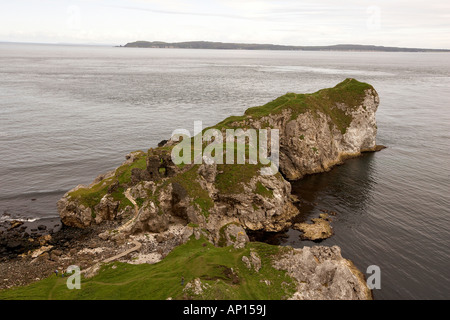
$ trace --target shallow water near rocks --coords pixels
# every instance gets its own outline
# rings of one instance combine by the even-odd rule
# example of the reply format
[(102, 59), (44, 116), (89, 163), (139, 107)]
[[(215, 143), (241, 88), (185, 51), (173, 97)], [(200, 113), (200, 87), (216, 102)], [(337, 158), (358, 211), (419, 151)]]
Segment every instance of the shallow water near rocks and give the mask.
[[(0, 44), (0, 220), (57, 218), (56, 202), (65, 192), (79, 184), (88, 184), (98, 175), (119, 166), (128, 152), (140, 149), (145, 150), (168, 138), (174, 129), (184, 128), (193, 131), (194, 120), (202, 120), (205, 128), (231, 115), (241, 115), (247, 108), (264, 104), (287, 92), (305, 93), (333, 86), (349, 77), (372, 84), (380, 95), (380, 106), (377, 115), (378, 131), (377, 142), (389, 147), (380, 152), (349, 160), (327, 173), (310, 176), (293, 184), (293, 190), (304, 202), (302, 210), (305, 217), (319, 214), (321, 209), (337, 211), (333, 224), (335, 235), (320, 244), (340, 245), (344, 257), (351, 259), (364, 272), (369, 265), (380, 265), (382, 290), (375, 290), (375, 299), (450, 299), (450, 280), (448, 270), (450, 258), (450, 150), (449, 146), (450, 136), (450, 55), (445, 53), (304, 52), (273, 51), (153, 49), (42, 45)], [(283, 243), (295, 246), (315, 245), (298, 239), (299, 232), (291, 230)]]
[[(397, 177), (391, 174), (385, 177), (385, 181), (377, 181), (373, 176), (384, 176), (385, 165), (394, 154), (388, 148), (376, 153), (366, 154), (359, 158), (346, 160), (343, 165), (335, 167), (329, 172), (311, 175), (292, 183), (292, 193), (300, 198), (301, 202), (298, 206), (301, 213), (297, 219), (302, 221), (317, 217), (323, 212), (335, 212), (336, 216), (330, 215), (334, 235), (327, 239), (317, 242), (302, 240), (300, 231), (291, 229), (286, 232), (256, 234), (253, 239), (279, 245), (287, 245), (299, 248), (304, 246), (321, 245), (330, 246), (337, 245), (341, 247), (343, 257), (348, 258), (364, 273), (370, 265), (378, 265), (381, 270), (381, 290), (374, 290), (374, 299), (443, 299), (448, 297), (448, 288), (441, 283), (447, 283), (448, 249), (447, 244), (438, 242), (446, 226), (426, 219), (423, 211), (420, 194), (416, 194), (417, 200), (402, 196), (401, 193), (407, 193), (414, 197), (411, 193), (415, 188), (410, 186), (411, 190), (405, 190), (385, 194), (382, 190), (392, 183)], [(408, 215), (398, 215), (398, 208), (411, 205), (411, 201), (415, 201), (416, 207), (412, 206)], [(433, 253), (425, 253), (428, 249), (433, 249)], [(415, 227), (409, 225), (415, 221)], [(418, 218), (423, 222), (417, 222)], [(366, 273), (366, 277), (372, 273)]]

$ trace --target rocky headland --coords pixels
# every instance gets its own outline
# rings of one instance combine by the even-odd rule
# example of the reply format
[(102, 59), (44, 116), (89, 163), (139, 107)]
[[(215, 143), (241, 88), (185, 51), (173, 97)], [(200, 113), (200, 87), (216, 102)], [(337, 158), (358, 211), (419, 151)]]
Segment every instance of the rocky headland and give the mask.
[[(177, 142), (170, 139), (145, 152), (138, 151), (128, 154), (124, 163), (113, 171), (100, 175), (88, 186), (80, 185), (66, 193), (57, 205), (63, 226), (61, 232), (85, 232), (91, 247), (86, 251), (94, 257), (84, 268), (98, 267), (103, 262), (132, 247), (132, 243), (137, 241), (143, 245), (120, 259), (129, 262), (156, 263), (175, 248), (194, 239), (204, 239), (219, 249), (230, 246), (237, 250), (245, 250), (249, 245), (248, 231), (278, 232), (293, 227), (303, 231), (305, 237), (312, 240), (320, 240), (332, 235), (331, 218), (326, 216), (315, 219), (310, 223), (293, 223), (293, 218), (299, 214), (289, 181), (299, 179), (306, 175), (326, 171), (350, 157), (355, 157), (364, 152), (377, 151), (375, 113), (379, 103), (378, 94), (371, 85), (351, 79), (347, 79), (334, 87), (309, 94), (288, 93), (263, 106), (248, 109), (244, 115), (230, 117), (214, 126), (225, 136), (227, 129), (279, 129), (279, 172), (273, 175), (261, 175), (264, 165), (248, 163), (235, 165), (210, 163), (175, 165), (171, 159), (171, 153)], [(283, 297), (295, 299), (370, 299), (371, 295), (364, 281), (364, 277), (349, 260), (342, 258), (339, 247), (314, 246), (277, 253), (277, 259), (265, 260), (262, 265), (287, 272), (294, 285)], [(62, 250), (59, 242), (53, 238), (39, 248), (23, 253), (21, 258), (30, 262), (42, 260), (76, 262), (83, 241), (75, 241), (80, 246), (76, 251)], [(189, 297), (208, 298), (210, 295), (196, 294), (194, 289), (209, 279), (195, 278), (188, 281)], [(242, 258), (243, 263), (249, 267), (262, 268), (256, 252)], [(203, 287), (202, 292), (211, 286), (209, 281)], [(234, 276), (229, 274), (231, 282)]]

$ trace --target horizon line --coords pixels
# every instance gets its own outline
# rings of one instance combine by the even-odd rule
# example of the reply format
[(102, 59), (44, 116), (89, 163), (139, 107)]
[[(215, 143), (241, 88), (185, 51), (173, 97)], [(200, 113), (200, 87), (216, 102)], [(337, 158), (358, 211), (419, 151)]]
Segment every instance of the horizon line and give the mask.
[[(115, 47), (124, 47), (128, 44), (137, 42), (158, 43), (174, 44), (202, 42), (207, 43), (233, 44), (242, 45), (266, 45), (284, 47), (295, 47), (299, 48), (318, 47), (350, 46), (367, 46), (383, 48), (390, 48), (414, 50), (428, 50), (445, 52), (450, 50), (445, 48), (433, 48), (411, 47), (406, 47), (390, 46), (370, 44), (341, 43), (327, 45), (292, 45), (282, 44), (264, 43), (242, 42), (226, 42), (220, 41), (198, 40), (181, 41), (173, 42), (169, 42), (157, 40), (150, 41), (146, 40), (138, 40), (130, 42), (124, 45), (120, 44), (109, 43), (105, 44), (104, 43), (82, 42), (79, 43), (75, 42), (44, 42), (22, 41), (6, 41), (0, 40), (0, 43), (23, 44), (50, 45), (82, 46), (92, 46)], [(213, 49), (216, 50), (226, 50), (224, 49)], [(368, 50), (360, 50), (363, 51), (370, 51)], [(344, 51), (342, 50), (335, 50), (338, 51)], [(185, 48), (188, 49), (193, 49), (191, 48)], [(266, 49), (272, 51), (274, 50)]]

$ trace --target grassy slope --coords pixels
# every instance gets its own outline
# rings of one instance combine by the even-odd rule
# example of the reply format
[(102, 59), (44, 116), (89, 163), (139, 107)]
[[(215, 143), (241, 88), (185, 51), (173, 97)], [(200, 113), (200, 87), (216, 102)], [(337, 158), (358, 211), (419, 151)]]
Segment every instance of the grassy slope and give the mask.
[(213, 127), (220, 129), (233, 128), (233, 123), (243, 121), (249, 118), (258, 119), (273, 114), (277, 114), (288, 108), (292, 111), (292, 119), (305, 112), (310, 111), (314, 114), (321, 112), (329, 115), (332, 121), (341, 132), (344, 134), (352, 119), (351, 116), (347, 114), (336, 106), (337, 103), (345, 104), (351, 108), (359, 106), (363, 101), (365, 94), (365, 90), (374, 89), (370, 84), (360, 82), (354, 79), (347, 79), (332, 88), (323, 89), (311, 94), (304, 94), (288, 93), (262, 106), (250, 108), (246, 110), (244, 116), (231, 116), (219, 123)]
[[(261, 243), (249, 243), (245, 249), (235, 249), (231, 247), (218, 248), (203, 239), (198, 240), (192, 239), (189, 242), (176, 248), (162, 261), (153, 265), (144, 264), (140, 265), (132, 265), (117, 262), (103, 266), (98, 275), (90, 279), (81, 279), (81, 290), (68, 290), (66, 286), (67, 278), (57, 277), (53, 275), (43, 280), (27, 286), (0, 291), (0, 299), (37, 299), (41, 300), (54, 299), (152, 299), (161, 300), (169, 298), (180, 299), (186, 298), (181, 281), (182, 276), (185, 280), (184, 285), (196, 278), (200, 278), (203, 283), (207, 283), (211, 286), (200, 296), (192, 298), (211, 299), (283, 299), (291, 295), (294, 291), (294, 285), (291, 279), (282, 271), (277, 270), (271, 267), (271, 260), (285, 248)], [(243, 255), (249, 256), (250, 249), (256, 250), (262, 261), (262, 268), (258, 273), (247, 268), (241, 260)], [(263, 280), (271, 280), (271, 285), (264, 284)], [(234, 276), (231, 272), (232, 267), (234, 271)]]
[[(117, 168), (114, 176), (101, 181), (90, 188), (81, 188), (68, 194), (71, 198), (78, 199), (79, 203), (91, 208), (94, 212), (94, 207), (99, 203), (103, 196), (107, 194), (108, 189), (113, 183), (118, 182), (121, 184), (125, 184), (129, 182), (131, 177), (131, 170), (134, 168), (146, 169), (146, 156), (144, 152), (140, 151), (140, 155), (136, 156), (136, 160), (130, 164), (123, 165)], [(123, 192), (125, 191), (123, 187), (119, 187), (112, 195), (115, 201), (120, 201), (120, 209), (124, 208), (128, 205), (132, 206), (131, 202), (124, 196)]]

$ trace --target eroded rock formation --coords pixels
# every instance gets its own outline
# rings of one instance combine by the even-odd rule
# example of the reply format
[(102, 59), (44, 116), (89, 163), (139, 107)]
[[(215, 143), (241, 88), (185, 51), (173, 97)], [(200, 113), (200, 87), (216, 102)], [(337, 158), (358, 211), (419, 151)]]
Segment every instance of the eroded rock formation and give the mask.
[(304, 247), (301, 249), (293, 249), (278, 259), (273, 261), (274, 267), (280, 270), (286, 270), (289, 276), (295, 280), (297, 285), (296, 291), (290, 299), (299, 300), (368, 300), (372, 299), (372, 295), (366, 284), (363, 274), (354, 266), (352, 262), (342, 257), (340, 248), (336, 246), (331, 247), (317, 246), (312, 247)]
[[(228, 128), (278, 129), (280, 149), (279, 172), (273, 175), (261, 175), (262, 165), (249, 163), (232, 165), (211, 163), (174, 165), (171, 158), (171, 151), (177, 142), (170, 140), (161, 142), (158, 148), (130, 153), (123, 164), (115, 170), (99, 176), (88, 186), (78, 186), (64, 195), (58, 203), (58, 208), (63, 224), (83, 228), (109, 220), (123, 219), (123, 224), (117, 231), (123, 241), (124, 235), (145, 232), (161, 233), (174, 224), (186, 226), (186, 241), (193, 234), (196, 238), (203, 236), (216, 245), (243, 248), (249, 240), (245, 230), (281, 231), (292, 225), (291, 219), (298, 214), (298, 210), (293, 204), (289, 180), (299, 179), (308, 174), (326, 171), (346, 158), (356, 156), (364, 152), (377, 150), (375, 113), (379, 102), (378, 95), (372, 86), (352, 79), (347, 79), (335, 87), (310, 94), (299, 94), (289, 93), (263, 106), (248, 109), (243, 116), (228, 118), (214, 126), (224, 134)], [(302, 250), (296, 249), (275, 263), (277, 267), (288, 271), (290, 276), (298, 280), (298, 290), (293, 299), (369, 299), (370, 294), (359, 272), (350, 262), (342, 258), (338, 247), (306, 247)], [(312, 225), (295, 225), (305, 232), (316, 231), (310, 238), (320, 239), (333, 234), (328, 224), (321, 224), (320, 218)], [(244, 258), (244, 263), (252, 264), (256, 257)]]
[[(376, 148), (376, 128), (375, 115), (379, 101), (377, 93), (371, 86), (352, 79), (347, 79), (333, 88), (324, 89), (312, 94), (297, 94), (289, 93), (263, 106), (248, 109), (243, 116), (229, 118), (214, 126), (225, 134), (225, 129), (232, 128), (278, 129), (280, 140), (280, 173), (272, 176), (260, 175), (260, 166), (248, 164), (240, 165), (207, 164), (178, 166), (172, 163), (170, 152), (175, 143), (171, 140), (147, 152), (133, 152), (128, 155), (123, 165), (115, 170), (99, 177), (89, 186), (79, 186), (67, 193), (57, 204), (63, 223), (71, 226), (86, 227), (94, 223), (130, 216), (134, 219), (125, 230), (129, 232), (149, 231), (158, 232), (166, 230), (171, 223), (183, 221), (205, 228), (218, 240), (220, 227), (233, 222), (240, 224), (244, 229), (272, 231), (279, 231), (291, 226), (290, 219), (298, 213), (290, 198), (291, 186), (285, 179), (298, 179), (307, 174), (325, 171), (345, 159)], [(127, 189), (139, 205), (137, 216), (133, 204), (124, 195)]]

